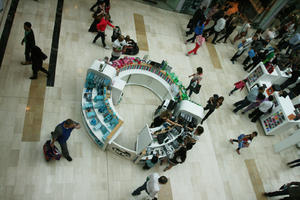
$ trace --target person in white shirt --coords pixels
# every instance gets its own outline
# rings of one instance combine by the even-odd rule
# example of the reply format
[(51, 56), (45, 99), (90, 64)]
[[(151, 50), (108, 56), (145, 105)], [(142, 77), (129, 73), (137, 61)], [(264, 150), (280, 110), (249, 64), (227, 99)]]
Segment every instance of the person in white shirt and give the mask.
[(136, 196), (140, 195), (141, 191), (145, 190), (148, 195), (154, 200), (158, 199), (157, 198), (156, 196), (160, 189), (160, 184), (165, 184), (168, 182), (168, 178), (164, 176), (159, 176), (159, 174), (158, 173), (154, 173), (150, 175), (147, 178), (145, 183), (134, 191), (133, 193), (132, 191), (132, 196)]
[(226, 24), (226, 20), (228, 19), (228, 16), (226, 15), (224, 16), (217, 20), (217, 21), (214, 27), (211, 28), (206, 31), (207, 32), (209, 32), (207, 38), (205, 39), (208, 39), (211, 35), (215, 34), (213, 39), (212, 42), (213, 44), (217, 44), (215, 43), (220, 32), (224, 29)]
[(239, 43), (238, 49), (237, 51), (231, 59), (230, 60), (232, 61), (233, 65), (234, 63), (238, 57), (239, 57), (247, 50), (251, 47), (251, 44), (252, 42), (257, 40), (258, 38), (258, 36), (256, 35), (252, 36), (254, 37), (247, 38), (245, 41), (244, 39), (240, 45)]
[(266, 113), (273, 107), (274, 103), (271, 101), (273, 101), (273, 97), (274, 96), (270, 95), (267, 100), (266, 100), (260, 104), (258, 108), (254, 110), (250, 115), (249, 113), (249, 118), (252, 118), (251, 122), (256, 122), (259, 117)]
[(119, 59), (120, 55), (121, 57), (122, 52), (126, 50), (127, 43), (126, 42), (123, 35), (120, 35), (117, 40), (115, 40), (112, 46), (113, 48), (112, 54), (110, 60), (111, 62), (115, 60)]

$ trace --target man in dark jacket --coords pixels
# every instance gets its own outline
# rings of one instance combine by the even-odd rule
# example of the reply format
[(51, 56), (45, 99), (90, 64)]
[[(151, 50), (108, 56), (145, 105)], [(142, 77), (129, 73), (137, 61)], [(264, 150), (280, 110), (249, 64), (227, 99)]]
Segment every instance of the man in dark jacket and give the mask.
[(72, 159), (69, 154), (67, 146), (67, 141), (69, 138), (73, 129), (75, 128), (78, 129), (80, 128), (80, 124), (70, 119), (68, 119), (56, 126), (55, 131), (51, 133), (52, 135), (52, 141), (50, 145), (53, 147), (55, 141), (58, 141), (61, 147), (62, 153), (65, 158), (69, 161), (72, 161)]
[(264, 193), (264, 195), (269, 197), (285, 195), (289, 195), (289, 197), (286, 197), (282, 199), (295, 200), (299, 200), (300, 198), (300, 182), (292, 182), (287, 184), (286, 184), (281, 187), (279, 191), (272, 192), (268, 192)]
[(44, 61), (47, 57), (41, 50), (38, 46), (33, 46), (31, 50), (32, 66), (33, 76), (30, 77), (30, 79), (37, 79), (38, 75), (38, 71), (41, 71), (47, 74), (47, 76), (49, 75), (48, 71), (42, 66), (43, 64), (43, 59)]
[(206, 9), (206, 7), (202, 7), (204, 8), (199, 8), (195, 13), (190, 21), (188, 25), (188, 28), (190, 28), (190, 30), (186, 32), (186, 36), (187, 36), (193, 33), (195, 28), (198, 23), (201, 24), (203, 24), (204, 23), (206, 19), (204, 13)]
[(24, 25), (25, 35), (21, 43), (23, 45), (25, 42), (25, 62), (21, 62), (22, 65), (26, 65), (31, 64), (31, 50), (34, 45), (35, 47), (35, 39), (33, 31), (31, 28), (32, 26), (30, 22), (25, 22)]

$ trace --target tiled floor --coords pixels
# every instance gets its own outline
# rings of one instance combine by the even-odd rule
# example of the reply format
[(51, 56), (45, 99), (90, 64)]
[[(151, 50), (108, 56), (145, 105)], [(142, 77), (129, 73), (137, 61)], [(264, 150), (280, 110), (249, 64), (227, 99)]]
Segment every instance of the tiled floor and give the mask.
[[(80, 111), (81, 93), (86, 72), (94, 59), (110, 56), (112, 50), (104, 50), (99, 43), (91, 44), (94, 34), (86, 32), (92, 20), (89, 8), (95, 0), (65, 0), (63, 13), (55, 83), (55, 87), (46, 88), (44, 107), (39, 142), (22, 142), (22, 137), (26, 108), (29, 96), (31, 67), (18, 64), (24, 59), (24, 48), (20, 44), (23, 34), (23, 21), (32, 21), (38, 46), (49, 56), (56, 5), (56, 0), (47, 1), (43, 0), (36, 1), (26, 0), (20, 2), (17, 11), (0, 73), (0, 193), (0, 199), (27, 200), (54, 199), (58, 200), (79, 199), (128, 200), (133, 189), (142, 184), (146, 176), (152, 172), (157, 171), (162, 174), (163, 165), (146, 172), (138, 166), (111, 153), (101, 151), (89, 138), (84, 128), (73, 132), (68, 144), (73, 161), (69, 162), (64, 159), (58, 162), (45, 163), (41, 146), (50, 137), (50, 133), (58, 123), (67, 118), (72, 118), (81, 122)], [(210, 55), (206, 45), (200, 48), (196, 56), (186, 57), (185, 53), (192, 48), (192, 44), (184, 45), (184, 32), (189, 16), (158, 9), (132, 0), (111, 0), (111, 14), (113, 22), (121, 27), (123, 33), (131, 36), (136, 40), (134, 13), (143, 15), (149, 51), (140, 51), (138, 56), (142, 57), (147, 54), (155, 61), (167, 60), (182, 82), (187, 85), (189, 81), (187, 76), (193, 73), (198, 66), (202, 66), (204, 70), (204, 77), (200, 94), (191, 96), (193, 100), (203, 105), (210, 96), (215, 93), (225, 96), (225, 101), (222, 107), (214, 112), (204, 125), (205, 132), (196, 146), (188, 154), (186, 162), (173, 168), (164, 174), (169, 177), (174, 200), (226, 200), (252, 200), (257, 198), (256, 190), (251, 181), (249, 171), (245, 160), (254, 160), (265, 191), (276, 189), (282, 184), (292, 180), (300, 180), (300, 172), (298, 168), (290, 169), (286, 167), (285, 163), (298, 157), (296, 148), (291, 148), (279, 154), (274, 153), (273, 146), (289, 134), (287, 132), (277, 136), (265, 136), (259, 125), (250, 123), (246, 116), (232, 114), (232, 103), (244, 97), (246, 92), (237, 92), (228, 98), (228, 93), (232, 88), (234, 82), (247, 76), (239, 64), (232, 65), (229, 59), (234, 53), (234, 46), (222, 43), (214, 46), (222, 68), (214, 68)], [(129, 147), (134, 145), (135, 131), (142, 127), (145, 122), (150, 123), (155, 107), (160, 103), (157, 97), (146, 89), (136, 86), (125, 87), (125, 95), (123, 101), (117, 108), (125, 119), (126, 129), (117, 141)], [(248, 149), (241, 149), (241, 155), (236, 154), (235, 147), (228, 142), (229, 138), (235, 137), (242, 133), (246, 133), (258, 129), (259, 135)], [(111, 47), (110, 36), (113, 32), (108, 26), (107, 35), (107, 43)]]

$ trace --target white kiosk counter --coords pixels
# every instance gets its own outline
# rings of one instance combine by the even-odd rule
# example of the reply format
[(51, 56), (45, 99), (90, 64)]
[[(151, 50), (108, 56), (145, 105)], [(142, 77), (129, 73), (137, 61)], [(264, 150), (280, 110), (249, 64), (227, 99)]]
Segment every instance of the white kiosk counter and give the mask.
[[(83, 90), (81, 107), (83, 112), (81, 112), (85, 127), (88, 133), (95, 143), (103, 150), (110, 150), (118, 155), (130, 160), (134, 160), (136, 163), (150, 155), (150, 151), (159, 151), (162, 157), (166, 156), (174, 151), (173, 144), (182, 132), (177, 133), (161, 144), (157, 143), (151, 135), (156, 129), (149, 128), (147, 124), (139, 133), (136, 144), (136, 149), (129, 149), (117, 143), (116, 138), (122, 133), (123, 123), (123, 119), (115, 110), (114, 105), (119, 104), (122, 99), (123, 90), (126, 85), (137, 85), (145, 87), (154, 92), (162, 101), (167, 100), (179, 101), (180, 102), (176, 108), (175, 116), (181, 112), (191, 115), (199, 121), (203, 118), (204, 114), (201, 106), (188, 100), (189, 99), (185, 92), (184, 88), (173, 73), (167, 72), (152, 66), (146, 63), (133, 63), (118, 69), (108, 64), (103, 61), (95, 60), (92, 65), (88, 70), (84, 89)], [(177, 80), (173, 80), (175, 76)], [(144, 154), (148, 151), (147, 155)]]

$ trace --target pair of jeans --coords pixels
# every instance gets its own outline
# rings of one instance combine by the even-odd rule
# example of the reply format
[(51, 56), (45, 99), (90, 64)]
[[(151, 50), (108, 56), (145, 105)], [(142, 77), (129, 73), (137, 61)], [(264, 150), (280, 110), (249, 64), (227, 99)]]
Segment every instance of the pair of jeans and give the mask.
[(251, 103), (247, 98), (246, 96), (244, 99), (235, 103), (235, 104), (233, 105), (237, 107), (232, 111), (236, 113), (238, 111), (243, 108), (247, 106)]
[(105, 33), (100, 31), (99, 31), (95, 37), (93, 41), (94, 44), (100, 36), (102, 41), (103, 47), (106, 47), (105, 38)]
[(144, 189), (148, 195), (147, 186), (147, 180), (143, 185), (136, 189), (132, 194), (132, 195), (137, 196), (135, 195), (140, 195), (140, 194)]

